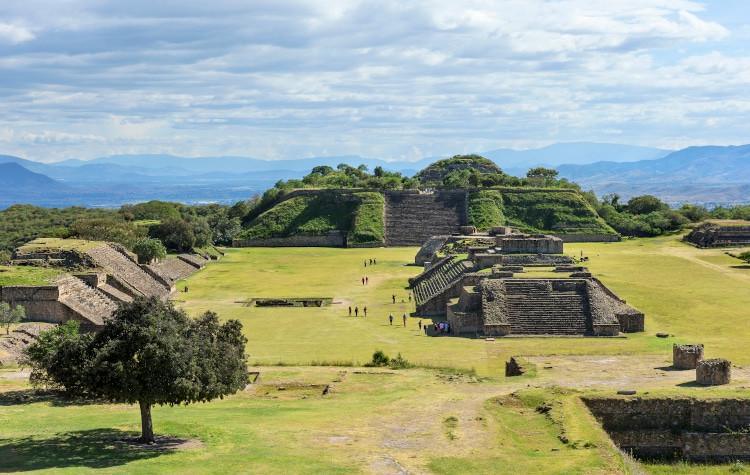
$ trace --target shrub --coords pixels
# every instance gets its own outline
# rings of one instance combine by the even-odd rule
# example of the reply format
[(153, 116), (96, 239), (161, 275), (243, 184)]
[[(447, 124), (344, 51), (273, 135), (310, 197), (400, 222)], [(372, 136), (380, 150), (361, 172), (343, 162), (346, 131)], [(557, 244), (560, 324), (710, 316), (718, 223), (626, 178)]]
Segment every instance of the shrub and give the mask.
[(750, 251), (749, 251), (739, 254), (738, 258), (746, 262), (750, 263)]
[(409, 361), (402, 357), (402, 356), (399, 352), (396, 358), (389, 358), (382, 350), (378, 350), (373, 353), (372, 359), (370, 363), (365, 364), (366, 367), (389, 367), (392, 369), (404, 369), (411, 368), (414, 366)]
[(184, 252), (192, 250), (196, 243), (196, 238), (191, 224), (181, 219), (168, 219), (155, 226), (150, 229), (151, 236), (160, 240), (168, 249), (180, 252)]
[(367, 366), (382, 367), (388, 366), (390, 362), (390, 358), (381, 350), (378, 350), (373, 353), (372, 360)]
[(149, 263), (156, 259), (161, 259), (166, 257), (167, 252), (165, 247), (160, 240), (152, 238), (142, 238), (134, 244), (133, 249), (141, 263)]

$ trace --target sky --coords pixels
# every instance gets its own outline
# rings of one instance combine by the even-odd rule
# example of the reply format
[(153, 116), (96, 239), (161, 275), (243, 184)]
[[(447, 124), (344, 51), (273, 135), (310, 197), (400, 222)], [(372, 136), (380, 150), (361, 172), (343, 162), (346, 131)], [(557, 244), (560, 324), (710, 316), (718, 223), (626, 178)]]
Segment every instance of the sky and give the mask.
[(599, 141), (675, 149), (699, 144), (738, 144), (750, 142), (750, 5), (744, 0), (605, 0), (411, 1), (163, 0), (0, 0), (0, 152), (42, 161), (88, 159), (111, 154), (167, 153), (185, 156), (243, 156), (272, 159), (355, 154), (369, 157), (405, 160), (503, 148), (533, 148), (556, 142)]

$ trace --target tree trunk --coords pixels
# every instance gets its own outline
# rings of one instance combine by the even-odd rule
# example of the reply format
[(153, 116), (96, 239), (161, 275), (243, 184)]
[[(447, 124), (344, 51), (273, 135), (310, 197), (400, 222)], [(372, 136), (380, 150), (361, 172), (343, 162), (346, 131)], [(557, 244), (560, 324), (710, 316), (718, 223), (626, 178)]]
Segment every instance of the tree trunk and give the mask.
[(151, 444), (155, 442), (153, 431), (153, 427), (151, 413), (151, 404), (143, 401), (139, 401), (141, 417), (142, 431), (142, 435), (139, 441), (143, 443)]

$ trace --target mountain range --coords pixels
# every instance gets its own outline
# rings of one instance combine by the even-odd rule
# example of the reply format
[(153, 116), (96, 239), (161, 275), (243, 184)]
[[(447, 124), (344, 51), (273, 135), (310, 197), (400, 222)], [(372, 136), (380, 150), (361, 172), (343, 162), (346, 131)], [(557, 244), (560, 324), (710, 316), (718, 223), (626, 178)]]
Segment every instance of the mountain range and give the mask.
[[(87, 160), (74, 159), (51, 163), (44, 163), (7, 155), (0, 155), (0, 208), (18, 202), (52, 206), (117, 206), (123, 203), (155, 199), (167, 199), (189, 203), (204, 202), (233, 202), (263, 191), (281, 179), (300, 178), (317, 165), (335, 166), (341, 163), (356, 165), (365, 164), (370, 170), (379, 165), (386, 169), (412, 175), (441, 157), (431, 157), (416, 161), (389, 161), (352, 155), (283, 160), (266, 160), (234, 156), (192, 158), (154, 154), (150, 155), (116, 155)], [(645, 193), (655, 194), (671, 203), (690, 202), (717, 204), (750, 202), (750, 145), (691, 147), (677, 151), (625, 145), (581, 142), (556, 144), (537, 149), (523, 150), (499, 149), (479, 153), (494, 161), (509, 174), (522, 175), (532, 166), (555, 167), (562, 176), (578, 183), (585, 189), (593, 189), (597, 194), (618, 193), (624, 198)]]

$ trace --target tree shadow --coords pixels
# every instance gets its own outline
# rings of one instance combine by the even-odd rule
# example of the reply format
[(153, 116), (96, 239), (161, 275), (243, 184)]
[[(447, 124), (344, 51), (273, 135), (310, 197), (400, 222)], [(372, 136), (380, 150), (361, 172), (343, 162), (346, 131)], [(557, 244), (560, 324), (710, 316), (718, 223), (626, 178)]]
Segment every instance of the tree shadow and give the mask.
[(94, 468), (107, 468), (126, 464), (130, 462), (157, 457), (174, 451), (179, 444), (159, 444), (152, 446), (135, 443), (133, 441), (137, 434), (113, 429), (93, 429), (89, 430), (61, 433), (49, 438), (41, 439), (33, 437), (0, 439), (0, 473), (5, 473), (46, 469), (79, 467)]
[(750, 264), (745, 264), (741, 265), (731, 265), (730, 267), (737, 269), (750, 269)]
[(45, 390), (26, 389), (20, 390), (0, 392), (0, 407), (5, 406), (11, 406), (31, 404), (43, 402), (47, 402), (54, 406), (58, 407), (75, 406), (106, 403), (106, 401), (93, 399), (73, 398), (61, 391), (51, 390)]
[(680, 387), (697, 388), (706, 388), (707, 386), (701, 384), (695, 381), (687, 381), (689, 382), (685, 382), (677, 384), (676, 386)]

